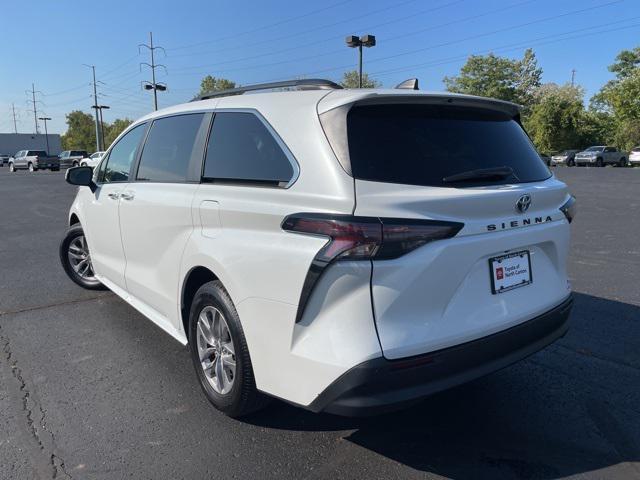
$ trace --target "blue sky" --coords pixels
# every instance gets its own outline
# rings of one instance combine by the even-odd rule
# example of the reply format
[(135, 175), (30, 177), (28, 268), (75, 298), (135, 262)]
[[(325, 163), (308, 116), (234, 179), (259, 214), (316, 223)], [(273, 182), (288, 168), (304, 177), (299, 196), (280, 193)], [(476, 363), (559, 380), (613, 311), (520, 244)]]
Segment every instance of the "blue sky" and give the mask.
[(104, 120), (120, 117), (137, 118), (152, 109), (151, 93), (140, 90), (141, 81), (150, 78), (149, 70), (138, 64), (149, 60), (146, 49), (138, 53), (138, 44), (148, 42), (148, 31), (154, 32), (154, 42), (166, 48), (166, 56), (158, 51), (158, 61), (166, 66), (168, 72), (160, 71), (158, 81), (166, 82), (170, 90), (159, 94), (160, 107), (187, 101), (198, 91), (201, 78), (207, 74), (229, 78), (243, 84), (300, 77), (340, 78), (345, 70), (356, 68), (356, 51), (345, 47), (344, 37), (349, 34), (375, 34), (379, 45), (365, 51), (365, 69), (387, 87), (414, 76), (419, 78), (423, 89), (442, 90), (442, 77), (456, 75), (468, 55), (492, 52), (516, 58), (529, 46), (535, 49), (545, 82), (570, 82), (572, 68), (576, 70), (576, 81), (586, 89), (587, 99), (612, 77), (607, 68), (619, 51), (640, 45), (640, 0), (367, 0), (329, 0), (325, 2), (275, 1), (157, 1), (112, 0), (108, 2), (31, 0), (21, 1), (0, 0), (3, 21), (0, 48), (0, 133), (13, 131), (11, 104), (18, 110), (18, 132), (33, 133), (34, 123), (25, 92), (35, 82), (41, 112), (54, 119), (48, 124), (52, 133), (66, 130), (64, 115), (75, 108), (91, 113), (91, 70), (81, 64), (95, 64), (99, 83), (100, 103), (112, 106)]

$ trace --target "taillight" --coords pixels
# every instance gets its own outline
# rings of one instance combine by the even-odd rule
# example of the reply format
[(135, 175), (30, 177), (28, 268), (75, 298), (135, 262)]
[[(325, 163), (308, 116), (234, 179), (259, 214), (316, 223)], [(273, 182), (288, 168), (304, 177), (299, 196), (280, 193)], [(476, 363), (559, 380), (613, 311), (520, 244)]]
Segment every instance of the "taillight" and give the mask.
[(305, 279), (298, 307), (296, 322), (301, 320), (307, 302), (315, 285), (323, 272), (332, 262), (340, 260), (389, 259), (397, 258), (429, 242), (455, 236), (462, 227), (463, 223), (429, 220), (377, 218), (335, 214), (301, 213), (285, 217), (281, 227), (286, 231), (303, 234), (324, 236), (329, 240), (315, 256)]
[(571, 223), (574, 217), (576, 216), (577, 212), (576, 198), (572, 194), (565, 204), (560, 207), (560, 210), (563, 212), (569, 223)]

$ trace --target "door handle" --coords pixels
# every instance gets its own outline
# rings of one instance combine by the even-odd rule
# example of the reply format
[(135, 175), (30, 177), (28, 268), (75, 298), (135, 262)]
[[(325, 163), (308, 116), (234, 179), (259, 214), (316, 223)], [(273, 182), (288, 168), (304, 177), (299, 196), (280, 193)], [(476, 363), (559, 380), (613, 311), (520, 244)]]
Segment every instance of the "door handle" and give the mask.
[(132, 200), (135, 198), (135, 194), (132, 192), (124, 192), (120, 194), (120, 198), (121, 198), (124, 200)]
[(116, 200), (120, 198), (120, 194), (118, 193), (110, 193), (109, 192), (108, 197), (114, 200)]

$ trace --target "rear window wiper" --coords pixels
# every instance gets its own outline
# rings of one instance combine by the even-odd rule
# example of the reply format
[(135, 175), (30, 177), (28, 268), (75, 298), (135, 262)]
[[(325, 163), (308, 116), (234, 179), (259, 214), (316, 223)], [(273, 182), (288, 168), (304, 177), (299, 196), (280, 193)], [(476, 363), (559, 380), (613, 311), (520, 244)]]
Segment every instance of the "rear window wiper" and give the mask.
[(497, 167), (465, 171), (445, 177), (441, 180), (445, 183), (450, 183), (470, 181), (493, 179), (504, 179), (512, 176), (517, 180), (519, 180), (511, 167), (505, 166)]

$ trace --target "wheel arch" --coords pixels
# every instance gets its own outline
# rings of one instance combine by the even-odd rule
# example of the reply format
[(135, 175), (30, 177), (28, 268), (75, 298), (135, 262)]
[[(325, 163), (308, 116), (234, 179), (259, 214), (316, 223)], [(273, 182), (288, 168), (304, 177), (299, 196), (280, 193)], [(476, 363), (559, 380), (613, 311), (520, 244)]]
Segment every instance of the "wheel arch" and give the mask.
[(182, 285), (180, 299), (180, 312), (183, 329), (188, 343), (189, 331), (189, 319), (190, 307), (196, 292), (203, 285), (211, 281), (219, 280), (219, 278), (213, 271), (206, 267), (202, 266), (196, 266), (191, 268), (185, 277)]
[(72, 213), (69, 218), (69, 226), (72, 226), (80, 223), (80, 220), (78, 216), (74, 213)]

